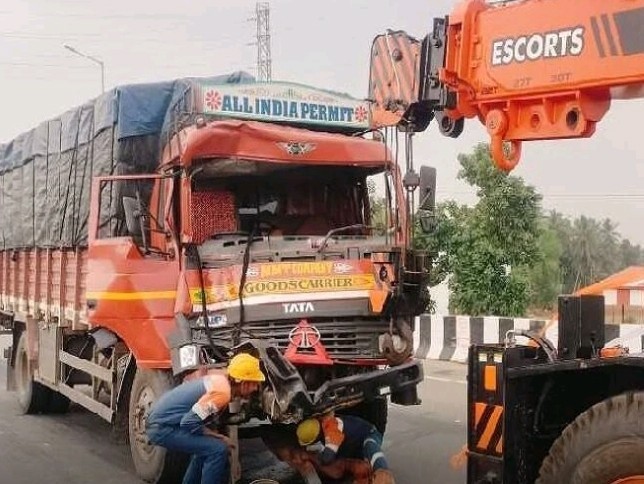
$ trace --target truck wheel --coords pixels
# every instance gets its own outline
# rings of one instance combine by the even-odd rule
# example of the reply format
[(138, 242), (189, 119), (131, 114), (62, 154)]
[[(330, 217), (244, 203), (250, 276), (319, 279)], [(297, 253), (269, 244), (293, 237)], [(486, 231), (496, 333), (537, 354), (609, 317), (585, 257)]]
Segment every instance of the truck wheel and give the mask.
[(21, 410), (23, 414), (35, 414), (45, 412), (49, 403), (52, 392), (50, 389), (33, 380), (33, 370), (28, 360), (27, 345), (27, 333), (23, 330), (18, 341), (15, 360), (15, 371), (18, 402)]
[(386, 430), (388, 415), (388, 403), (387, 398), (378, 398), (370, 402), (364, 402), (340, 412), (348, 415), (352, 415), (360, 417), (368, 421), (374, 425), (380, 433), (384, 434)]
[(602, 401), (580, 415), (569, 425), (565, 428), (562, 434), (553, 444), (548, 455), (542, 464), (537, 484), (558, 484), (562, 483), (579, 484), (589, 483), (598, 484), (613, 484), (619, 482), (641, 482), (631, 480), (644, 475), (644, 393), (627, 393)]
[(186, 466), (186, 456), (167, 451), (163, 448), (155, 446), (149, 442), (145, 429), (145, 425), (151, 406), (161, 395), (173, 388), (172, 376), (166, 371), (155, 370), (137, 369), (130, 393), (128, 424), (130, 447), (134, 465), (138, 476), (145, 481), (156, 484), (181, 482)]

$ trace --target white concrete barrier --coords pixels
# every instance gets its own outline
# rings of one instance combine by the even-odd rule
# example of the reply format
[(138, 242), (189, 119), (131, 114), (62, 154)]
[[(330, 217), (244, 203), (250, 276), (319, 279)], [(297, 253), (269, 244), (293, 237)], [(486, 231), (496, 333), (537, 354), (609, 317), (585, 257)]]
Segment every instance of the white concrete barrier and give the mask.
[[(423, 359), (463, 362), (467, 360), (468, 349), (471, 344), (500, 343), (504, 341), (507, 331), (514, 329), (518, 329), (538, 331), (546, 328), (545, 335), (556, 347), (558, 340), (558, 326), (557, 321), (550, 321), (520, 318), (453, 316), (431, 315), (423, 315), (416, 318), (414, 334), (415, 357)], [(644, 352), (644, 325), (622, 324), (605, 324), (605, 337), (606, 345), (610, 346), (619, 344), (629, 349), (631, 354)]]

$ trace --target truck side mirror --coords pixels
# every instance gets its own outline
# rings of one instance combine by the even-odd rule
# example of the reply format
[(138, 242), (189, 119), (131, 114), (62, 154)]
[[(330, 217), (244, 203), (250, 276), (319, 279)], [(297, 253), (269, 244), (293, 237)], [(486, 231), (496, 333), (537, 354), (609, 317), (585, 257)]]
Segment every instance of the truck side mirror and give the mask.
[(435, 204), (436, 182), (436, 168), (427, 166), (421, 166), (420, 170), (419, 197), (419, 202), (418, 217), (421, 229), (425, 233), (430, 233), (434, 231), (435, 227)]
[(435, 206), (436, 180), (437, 173), (436, 168), (427, 166), (421, 166), (420, 171), (419, 198), (419, 210), (434, 212)]

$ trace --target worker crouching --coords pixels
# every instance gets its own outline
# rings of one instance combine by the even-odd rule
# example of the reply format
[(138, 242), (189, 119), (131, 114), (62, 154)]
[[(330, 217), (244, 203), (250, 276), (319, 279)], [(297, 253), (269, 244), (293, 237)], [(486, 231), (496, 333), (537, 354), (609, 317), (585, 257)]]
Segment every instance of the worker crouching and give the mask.
[[(311, 462), (316, 469), (327, 476), (336, 479), (349, 475), (353, 476), (354, 484), (395, 484), (393, 474), (389, 471), (385, 456), (381, 449), (383, 438), (382, 434), (370, 423), (358, 417), (352, 416), (340, 416), (328, 415), (323, 417), (307, 419), (300, 423), (296, 431), (298, 440), (301, 447), (314, 456)], [(300, 465), (301, 469), (310, 472), (310, 468)]]
[(261, 382), (265, 381), (258, 359), (250, 355), (241, 353), (232, 358), (226, 371), (218, 370), (212, 371), (202, 377), (185, 382), (163, 395), (153, 405), (146, 422), (146, 432), (151, 443), (165, 448), (171, 451), (181, 452), (192, 456), (183, 480), (183, 484), (229, 484), (229, 450), (234, 444), (225, 436), (207, 427), (212, 419), (226, 410), (232, 398), (238, 397), (247, 398), (257, 391)]

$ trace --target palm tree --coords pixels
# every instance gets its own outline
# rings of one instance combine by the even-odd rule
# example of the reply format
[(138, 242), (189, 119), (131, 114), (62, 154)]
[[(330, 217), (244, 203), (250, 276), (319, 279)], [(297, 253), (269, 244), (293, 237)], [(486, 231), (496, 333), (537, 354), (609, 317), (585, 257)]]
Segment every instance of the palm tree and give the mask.
[(586, 286), (598, 280), (600, 269), (599, 259), (601, 252), (601, 228), (599, 223), (594, 219), (584, 216), (575, 220), (573, 226), (572, 245), (571, 250), (572, 254), (573, 266), (577, 269), (573, 291)]

